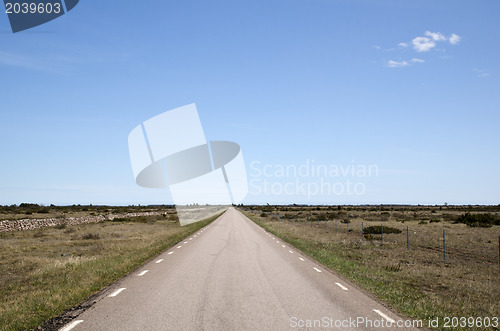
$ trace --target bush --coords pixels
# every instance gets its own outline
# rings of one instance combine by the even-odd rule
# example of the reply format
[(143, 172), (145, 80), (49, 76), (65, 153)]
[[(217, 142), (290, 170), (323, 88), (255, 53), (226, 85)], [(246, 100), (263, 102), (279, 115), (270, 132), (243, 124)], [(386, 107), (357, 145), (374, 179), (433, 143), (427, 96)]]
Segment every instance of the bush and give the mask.
[(83, 234), (82, 239), (87, 240), (95, 240), (100, 239), (100, 235), (99, 234), (95, 234), (89, 233), (84, 235)]
[(267, 217), (268, 215), (264, 212), (263, 211), (260, 215), (260, 217)]
[(480, 214), (472, 214), (468, 212), (459, 216), (455, 222), (456, 223), (462, 223), (467, 225), (471, 227), (490, 227), (493, 225), (500, 225), (500, 219), (495, 219), (494, 215), (488, 213)]
[[(364, 234), (381, 234), (382, 232), (381, 226), (371, 226), (364, 228)], [(391, 227), (387, 226), (384, 226), (383, 229), (383, 233), (386, 234), (393, 233), (398, 234), (402, 232), (402, 231), (396, 228)]]

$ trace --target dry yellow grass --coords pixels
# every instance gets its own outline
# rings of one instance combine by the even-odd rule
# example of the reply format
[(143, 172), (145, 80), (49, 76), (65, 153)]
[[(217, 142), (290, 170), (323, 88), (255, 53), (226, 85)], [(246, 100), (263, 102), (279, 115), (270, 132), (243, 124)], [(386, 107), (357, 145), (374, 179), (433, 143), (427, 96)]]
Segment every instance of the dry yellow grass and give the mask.
[(86, 299), (91, 295), (132, 271), (146, 261), (210, 222), (212, 219), (181, 227), (176, 220), (161, 216), (133, 218), (128, 221), (98, 223), (58, 228), (52, 227), (30, 231), (0, 233), (0, 330), (21, 330), (36, 327)]
[[(354, 207), (325, 221), (320, 215), (331, 211), (309, 207), (264, 207), (264, 217), (260, 217), (263, 208), (253, 207), (253, 212), (246, 211), (251, 218), (322, 263), (369, 290), (405, 315), (425, 320), (431, 318), (449, 316), (500, 317), (500, 266), (498, 260), (498, 243), (500, 232), (499, 225), (488, 228), (472, 228), (462, 224), (453, 224), (451, 215), (460, 214), (464, 211), (441, 211), (437, 208), (413, 211), (405, 209), (386, 212), (359, 207)], [(362, 236), (362, 224), (366, 227), (372, 225), (397, 228), (403, 231), (399, 234), (384, 234), (382, 243), (380, 235), (372, 235), (369, 240)], [(446, 264), (443, 260), (443, 228), (446, 232)], [(410, 250), (407, 250), (407, 225), (409, 229)], [(349, 219), (349, 224), (340, 222)]]

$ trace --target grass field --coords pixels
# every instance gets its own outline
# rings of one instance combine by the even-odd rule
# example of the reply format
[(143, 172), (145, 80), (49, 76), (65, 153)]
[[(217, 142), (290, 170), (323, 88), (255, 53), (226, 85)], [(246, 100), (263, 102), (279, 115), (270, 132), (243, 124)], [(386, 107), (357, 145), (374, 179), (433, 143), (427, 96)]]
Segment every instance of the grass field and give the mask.
[[(216, 217), (207, 220), (181, 227), (175, 216), (173, 209), (156, 209), (168, 212), (167, 216), (144, 216), (127, 219), (121, 219), (94, 224), (50, 227), (30, 231), (10, 232), (0, 233), (0, 330), (21, 330), (33, 328), (44, 324), (47, 320), (60, 314), (129, 273), (153, 257), (202, 227), (213, 221)], [(136, 208), (125, 212), (150, 211), (155, 208)], [(75, 210), (80, 214), (89, 213), (94, 211)]]
[[(487, 213), (497, 218), (500, 207), (365, 207), (247, 206), (241, 208), (252, 220), (283, 239), (326, 266), (372, 293), (406, 316), (426, 320), (439, 317), (442, 323), (444, 317), (500, 317), (500, 279), (499, 246), (500, 226), (476, 227), (455, 223), (458, 217), (469, 211), (473, 214)], [(391, 227), (402, 231), (398, 233), (385, 233), (382, 240), (382, 234), (366, 234), (361, 232), (371, 226), (378, 230), (382, 224), (387, 230)], [(445, 230), (447, 255), (445, 263), (443, 253), (443, 230)], [(407, 245), (407, 227), (409, 242), (409, 251)]]

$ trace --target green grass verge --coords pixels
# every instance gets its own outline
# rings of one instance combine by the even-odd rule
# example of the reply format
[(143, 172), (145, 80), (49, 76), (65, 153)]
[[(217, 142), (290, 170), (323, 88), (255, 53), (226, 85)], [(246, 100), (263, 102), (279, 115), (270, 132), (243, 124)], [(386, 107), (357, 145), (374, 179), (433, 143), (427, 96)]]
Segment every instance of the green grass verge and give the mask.
[(168, 220), (160, 216), (151, 218), (150, 223), (138, 222), (107, 222), (62, 228), (53, 227), (30, 231), (3, 233), (0, 237), (0, 330), (24, 330), (38, 327), (48, 320), (83, 302), (91, 296), (128, 274), (149, 260), (215, 220), (218, 215), (208, 219), (181, 227), (176, 221)]
[[(371, 293), (401, 314), (412, 319), (422, 320), (426, 328), (430, 319), (439, 318), (440, 324), (439, 330), (450, 330), (443, 327), (444, 316), (468, 317), (470, 313), (478, 314), (473, 316), (485, 316), (494, 317), (487, 313), (482, 314), (480, 309), (471, 312), (470, 307), (462, 304), (462, 297), (459, 301), (451, 297), (454, 293), (447, 296), (440, 293), (422, 290), (425, 288), (430, 289), (433, 285), (433, 279), (420, 278), (421, 275), (405, 275), (397, 266), (393, 268), (387, 268), (383, 262), (377, 261), (370, 263), (366, 263), (367, 256), (362, 256), (368, 251), (349, 249), (343, 241), (325, 240), (325, 236), (316, 234), (317, 229), (305, 225), (301, 232), (297, 230), (297, 226), (290, 222), (273, 222), (264, 217), (240, 210), (244, 214), (258, 225), (290, 244), (305, 254)], [(377, 248), (364, 248), (374, 250), (390, 250), (391, 248), (375, 247)], [(468, 300), (477, 299), (472, 297)], [(475, 328), (464, 328), (470, 330)]]

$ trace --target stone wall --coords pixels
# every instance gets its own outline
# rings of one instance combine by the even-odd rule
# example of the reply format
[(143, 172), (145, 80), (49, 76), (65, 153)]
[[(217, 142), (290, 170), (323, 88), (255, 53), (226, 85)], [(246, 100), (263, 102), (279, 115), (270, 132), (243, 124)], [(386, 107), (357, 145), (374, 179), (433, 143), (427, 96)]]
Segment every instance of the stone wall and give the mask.
[(0, 221), (0, 232), (17, 231), (29, 230), (51, 226), (62, 225), (60, 224), (72, 225), (92, 223), (96, 223), (117, 218), (127, 218), (141, 216), (152, 216), (166, 214), (166, 212), (142, 212), (138, 213), (112, 214), (106, 215), (90, 216), (80, 217), (58, 218), (34, 219), (8, 220)]

